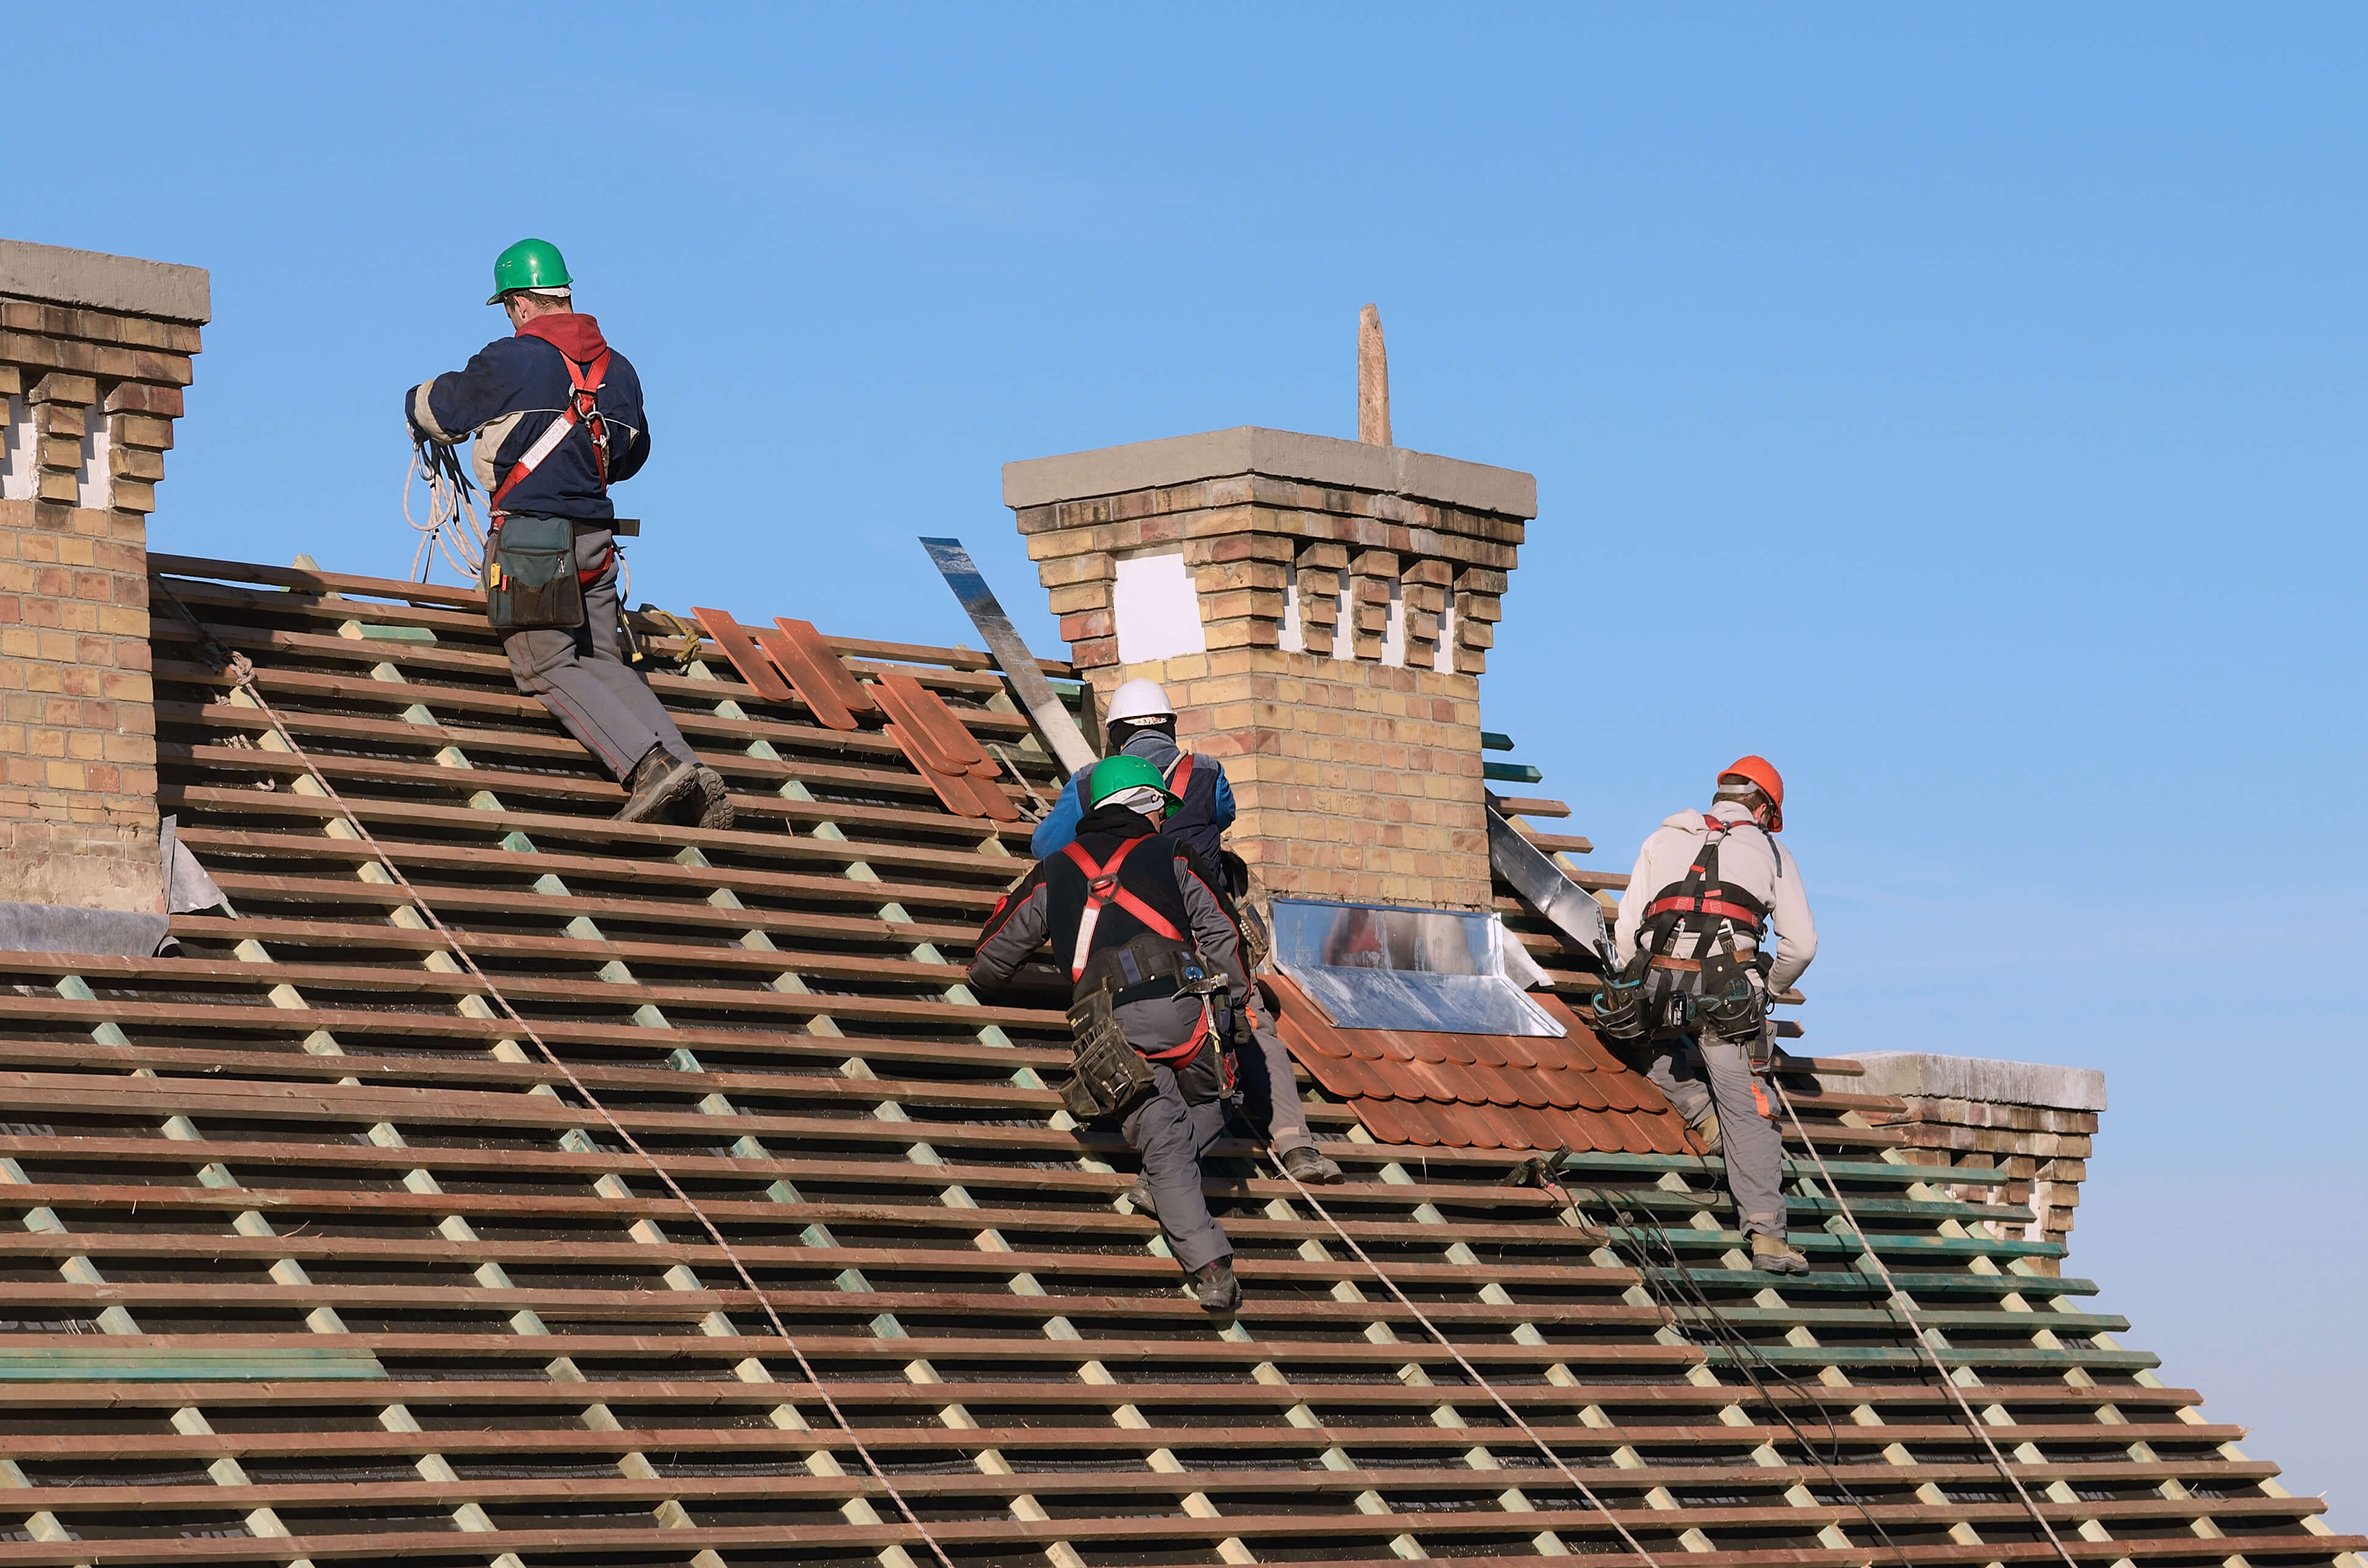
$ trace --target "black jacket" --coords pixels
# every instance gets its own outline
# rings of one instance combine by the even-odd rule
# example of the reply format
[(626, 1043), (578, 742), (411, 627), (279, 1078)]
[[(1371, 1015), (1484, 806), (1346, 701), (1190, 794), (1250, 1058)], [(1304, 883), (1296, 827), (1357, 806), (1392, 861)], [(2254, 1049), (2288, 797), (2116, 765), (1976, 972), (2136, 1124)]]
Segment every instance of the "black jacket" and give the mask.
[[(1146, 818), (1123, 807), (1102, 806), (1081, 819), (1076, 846), (1099, 866), (1105, 866), (1128, 842), (1142, 841), (1121, 865), (1118, 885), (1170, 923), (1226, 980), (1237, 1004), (1250, 994), (1237, 926), (1212, 873), (1182, 845), (1156, 834)], [(1042, 861), (989, 912), (967, 975), (973, 985), (1001, 985), (1049, 938), (1059, 968), (1070, 971), (1088, 892), (1086, 874), (1064, 851)], [(1118, 1020), (1132, 1045), (1150, 1055), (1189, 1041), (1201, 1021), (1200, 1005), (1189, 998), (1167, 997), (1128, 1004), (1118, 1008)], [(1088, 953), (1122, 945), (1150, 926), (1114, 900), (1104, 904), (1088, 945)]]

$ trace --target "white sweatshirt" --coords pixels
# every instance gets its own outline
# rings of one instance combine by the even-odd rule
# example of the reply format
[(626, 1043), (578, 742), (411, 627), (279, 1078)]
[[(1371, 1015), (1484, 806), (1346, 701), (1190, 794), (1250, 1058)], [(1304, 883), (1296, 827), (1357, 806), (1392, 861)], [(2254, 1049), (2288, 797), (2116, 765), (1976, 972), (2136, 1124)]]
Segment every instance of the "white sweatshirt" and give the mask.
[[(1721, 801), (1706, 813), (1725, 822), (1748, 824), (1722, 839), (1719, 850), (1719, 880), (1750, 894), (1770, 907), (1771, 928), (1780, 939), (1770, 982), (1771, 992), (1790, 989), (1815, 957), (1818, 938), (1795, 861), (1774, 836), (1751, 826), (1749, 814), (1741, 805)], [(1706, 837), (1705, 812), (1688, 809), (1668, 816), (1643, 845), (1621, 902), (1614, 934), (1616, 959), (1624, 965), (1634, 958), (1644, 911), (1666, 888), (1683, 880)], [(1694, 958), (1691, 937), (1680, 935), (1668, 956)], [(1738, 932), (1737, 951), (1756, 951), (1756, 944)]]

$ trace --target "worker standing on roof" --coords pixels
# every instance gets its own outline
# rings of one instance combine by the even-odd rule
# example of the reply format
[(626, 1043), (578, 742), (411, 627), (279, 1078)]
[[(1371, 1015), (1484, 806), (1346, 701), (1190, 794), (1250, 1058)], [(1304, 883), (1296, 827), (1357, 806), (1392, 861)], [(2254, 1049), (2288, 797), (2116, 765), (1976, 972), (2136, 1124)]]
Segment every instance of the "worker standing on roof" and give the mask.
[[(1767, 1017), (1767, 997), (1790, 989), (1816, 956), (1816, 934), (1797, 866), (1775, 836), (1782, 828), (1783, 780), (1766, 758), (1749, 755), (1722, 772), (1711, 808), (1671, 814), (1644, 843), (1621, 901), (1614, 934), (1614, 960), (1622, 966), (1595, 999), (1599, 1031), (1618, 1041), (1639, 1043), (1649, 1058), (1647, 1072), (1712, 1152), (1723, 1153), (1729, 1186), (1757, 1267), (1773, 1273), (1805, 1273), (1807, 1260), (1787, 1242), (1787, 1212), (1779, 1176), (1782, 1145), (1765, 1091), (1754, 1074), (1772, 1062), (1774, 1026)], [(1772, 959), (1762, 947), (1763, 931), (1771, 926), (1779, 942)]]
[[(1221, 762), (1179, 748), (1174, 706), (1158, 682), (1138, 676), (1121, 685), (1112, 696), (1106, 727), (1107, 756), (1139, 758), (1158, 771), (1166, 786), (1180, 803), (1163, 824), (1162, 833), (1190, 848), (1244, 929), (1252, 951), (1246, 956), (1246, 971), (1255, 969), (1265, 946), (1257, 914), (1247, 906), (1247, 867), (1222, 846), (1222, 835), (1236, 818), (1234, 798)], [(1271, 1012), (1258, 1007), (1253, 996), (1241, 1019), (1258, 1047), (1240, 1055), (1247, 1111), (1264, 1124), (1272, 1152), (1295, 1179), (1314, 1186), (1341, 1182), (1342, 1167), (1316, 1149), (1298, 1092), (1291, 1057), (1273, 1027)], [(1031, 834), (1031, 850), (1040, 860), (1059, 853), (1074, 839), (1094, 767), (1073, 774), (1049, 814)], [(1147, 1175), (1128, 1196), (1138, 1209), (1154, 1209), (1156, 1199)]]
[[(1121, 756), (1099, 764), (1073, 841), (1038, 864), (994, 908), (982, 929), (967, 976), (973, 985), (1002, 985), (1048, 937), (1068, 970), (1076, 1001), (1072, 1018), (1100, 1012), (1121, 1034), (1134, 1084), (1110, 1108), (1129, 1143), (1141, 1153), (1159, 1221), (1201, 1306), (1213, 1312), (1232, 1311), (1241, 1301), (1226, 1235), (1206, 1209), (1198, 1161), (1220, 1135), (1233, 1076), (1225, 1010), (1249, 992), (1236, 926), (1198, 857), (1158, 829), (1178, 804), (1158, 770), (1139, 757)], [(1087, 1041), (1080, 1031), (1078, 1065), (1084, 1066)]]
[(487, 608), (520, 689), (536, 697), (617, 777), (629, 794), (618, 819), (633, 823), (693, 813), (703, 827), (729, 827), (734, 813), (721, 777), (704, 767), (644, 680), (624, 661), (610, 484), (634, 475), (651, 449), (638, 377), (629, 361), (607, 344), (594, 317), (574, 310), (570, 273), (555, 245), (528, 238), (506, 249), (495, 261), (493, 303), (503, 305), (516, 334), (487, 345), (460, 371), (442, 374), (406, 392), (404, 408), (415, 437), (450, 445), (473, 435), (476, 478), (490, 494), (494, 526), (484, 554)]

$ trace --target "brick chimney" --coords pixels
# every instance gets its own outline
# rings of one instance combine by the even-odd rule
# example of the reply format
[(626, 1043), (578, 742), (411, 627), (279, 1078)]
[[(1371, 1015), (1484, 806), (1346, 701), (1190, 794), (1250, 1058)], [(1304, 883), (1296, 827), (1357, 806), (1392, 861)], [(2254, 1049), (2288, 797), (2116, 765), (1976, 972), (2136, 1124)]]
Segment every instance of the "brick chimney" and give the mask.
[(1249, 426), (1007, 464), (1004, 486), (1076, 664), (1102, 698), (1133, 676), (1161, 680), (1178, 706), (1182, 743), (1224, 762), (1241, 812), (1227, 842), (1251, 864), (1267, 893), (1482, 910), (1490, 901), (1477, 685), (1536, 493), (1531, 475), (1391, 447)]
[(204, 269), (13, 241), (0, 244), (0, 903), (159, 915), (163, 910), (146, 572), (145, 528), (211, 303)]
[[(1870, 1121), (1906, 1132), (1909, 1142), (1900, 1153), (1913, 1162), (1947, 1169), (1931, 1179), (1962, 1202), (2026, 1205), (2035, 1216), (2027, 1226), (1990, 1221), (1993, 1229), (2018, 1239), (2068, 1244), (2082, 1182), (2106, 1099), (2105, 1075), (2095, 1070), (1905, 1051), (1850, 1052), (1865, 1066), (1864, 1077), (1825, 1080), (1837, 1092), (1898, 1096), (1906, 1108), (1894, 1116), (1872, 1115)], [(2044, 1273), (2060, 1273), (2056, 1260), (2032, 1260)]]

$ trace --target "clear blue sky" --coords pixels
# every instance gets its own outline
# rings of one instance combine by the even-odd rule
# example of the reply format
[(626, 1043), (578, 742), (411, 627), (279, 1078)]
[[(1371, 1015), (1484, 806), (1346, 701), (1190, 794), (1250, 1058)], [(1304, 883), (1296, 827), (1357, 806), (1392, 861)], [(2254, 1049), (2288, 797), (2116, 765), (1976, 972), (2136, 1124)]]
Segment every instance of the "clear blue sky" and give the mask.
[(912, 538), (961, 533), (1047, 648), (1052, 628), (998, 496), (1002, 460), (1247, 423), (1352, 436), (1355, 311), (1381, 303), (1404, 445), (1535, 471), (1543, 511), (1515, 579), (1484, 700), (1612, 864), (1740, 750), (1775, 757), (1826, 940), (1804, 1017), (1816, 1048), (1925, 1048), (2103, 1067), (2112, 1093), (2071, 1258), (2165, 1362), (2350, 1528), (2368, 1527), (2360, 1112), (2367, 1099), (2355, 815), (2368, 789), (2359, 730), (2368, 15), (2356, 7), (2055, 7), (1408, 11), (1209, 6), (1075, 8), (488, 12), (452, 27), (385, 7), (54, 9), (11, 26), (8, 235), (208, 266), (216, 309), (153, 536), (158, 549), (401, 572), (399, 392), (503, 330), (483, 301), (494, 252), (526, 233), (561, 243), (595, 312), (650, 386), (656, 457), (623, 496), (651, 529), (634, 553), (637, 597), (803, 616), (845, 632), (952, 640), (967, 633)]

